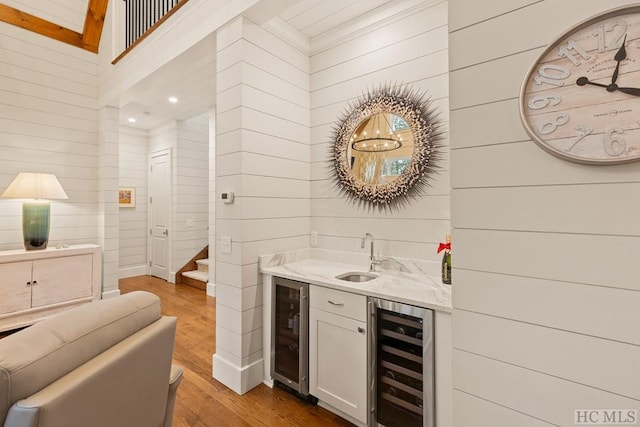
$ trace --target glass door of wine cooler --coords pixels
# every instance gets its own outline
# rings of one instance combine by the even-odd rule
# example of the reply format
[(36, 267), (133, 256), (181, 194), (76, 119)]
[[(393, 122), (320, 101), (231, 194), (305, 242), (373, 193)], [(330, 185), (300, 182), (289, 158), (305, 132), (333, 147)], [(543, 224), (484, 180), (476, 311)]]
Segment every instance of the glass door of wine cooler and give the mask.
[(372, 376), (372, 399), (374, 419), (373, 425), (392, 427), (432, 427), (434, 422), (433, 371), (433, 319), (431, 310), (374, 298), (373, 308), (374, 312), (372, 317), (374, 338), (371, 349), (376, 359), (373, 365), (374, 372)]
[(272, 301), (272, 336), (271, 375), (273, 379), (289, 387), (301, 395), (308, 395), (308, 284), (281, 278), (274, 278)]

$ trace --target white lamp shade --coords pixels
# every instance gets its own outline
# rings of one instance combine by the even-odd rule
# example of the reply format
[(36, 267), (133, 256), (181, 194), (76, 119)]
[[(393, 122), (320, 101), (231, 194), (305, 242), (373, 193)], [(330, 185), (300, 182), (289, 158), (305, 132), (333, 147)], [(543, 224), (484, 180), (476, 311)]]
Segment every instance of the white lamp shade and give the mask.
[(7, 198), (36, 199), (68, 199), (67, 195), (54, 174), (33, 173), (21, 172), (17, 176), (0, 197)]

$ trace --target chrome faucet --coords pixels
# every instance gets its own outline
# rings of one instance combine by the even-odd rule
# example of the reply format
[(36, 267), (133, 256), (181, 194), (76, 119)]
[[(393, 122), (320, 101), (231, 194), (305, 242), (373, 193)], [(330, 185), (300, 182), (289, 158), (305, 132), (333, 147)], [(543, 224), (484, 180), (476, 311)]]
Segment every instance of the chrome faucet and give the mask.
[(366, 232), (361, 241), (361, 249), (364, 249), (366, 240), (368, 237), (371, 241), (370, 242), (370, 265), (369, 269), (370, 273), (375, 271), (375, 266), (381, 264), (381, 261), (377, 259), (375, 255), (374, 254), (374, 236), (370, 233)]

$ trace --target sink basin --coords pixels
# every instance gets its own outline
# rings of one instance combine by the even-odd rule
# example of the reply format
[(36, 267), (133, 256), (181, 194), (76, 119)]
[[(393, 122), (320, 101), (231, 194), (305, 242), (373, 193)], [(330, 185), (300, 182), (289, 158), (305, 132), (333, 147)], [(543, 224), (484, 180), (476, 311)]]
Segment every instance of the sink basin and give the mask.
[(336, 276), (336, 278), (342, 280), (350, 282), (366, 282), (374, 279), (378, 277), (376, 274), (368, 272), (347, 272)]

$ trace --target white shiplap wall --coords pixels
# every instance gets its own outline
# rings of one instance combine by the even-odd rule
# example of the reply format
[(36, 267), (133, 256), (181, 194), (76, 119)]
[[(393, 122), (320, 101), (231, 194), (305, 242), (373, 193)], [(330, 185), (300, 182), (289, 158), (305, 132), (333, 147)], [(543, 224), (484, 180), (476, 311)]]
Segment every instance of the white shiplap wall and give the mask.
[[(309, 198), (309, 60), (307, 54), (291, 46), (267, 30), (244, 18), (237, 18), (218, 32), (218, 83), (216, 130), (216, 187), (219, 191), (234, 191), (236, 196), (234, 204), (223, 204), (218, 200), (216, 206), (216, 310), (216, 351), (213, 362), (213, 376), (239, 393), (243, 393), (263, 380), (262, 353), (262, 287), (258, 279), (258, 255), (308, 247), (310, 223)], [(230, 236), (232, 240), (232, 254), (223, 254), (219, 249), (220, 236)]]
[(118, 275), (119, 253), (119, 214), (118, 210), (119, 154), (119, 138), (118, 109), (106, 106), (99, 109), (98, 114), (98, 236), (98, 242), (102, 248), (103, 254), (102, 258), (103, 264), (103, 297), (119, 296)]
[(136, 205), (132, 208), (119, 208), (119, 225), (120, 229), (119, 246), (119, 277), (123, 278), (147, 274), (147, 266), (148, 206), (148, 165), (149, 137), (147, 131), (120, 125), (119, 152), (119, 187), (134, 187), (136, 191)]
[[(50, 244), (98, 243), (98, 115), (96, 110), (97, 100), (97, 57), (90, 53), (5, 23), (0, 23), (0, 155), (0, 192), (4, 190), (18, 173), (24, 171), (52, 173), (56, 175), (70, 199), (52, 201)], [(0, 198), (0, 249), (22, 249), (21, 201)]]
[(215, 268), (216, 228), (215, 224), (216, 212), (216, 202), (217, 198), (216, 191), (216, 108), (214, 105), (208, 113), (209, 133), (209, 175), (208, 184), (209, 198), (208, 223), (209, 229), (208, 233), (209, 253), (209, 278), (207, 286), (207, 295), (212, 296), (216, 296), (215, 287)]
[(172, 272), (179, 270), (192, 258), (208, 244), (208, 209), (209, 153), (209, 131), (208, 114), (190, 120), (177, 122), (177, 147), (174, 151), (173, 202), (172, 220), (173, 224), (172, 243)]
[(531, 141), (519, 121), (517, 100), (521, 82), (531, 63), (561, 31), (592, 15), (632, 1), (558, 0), (495, 0), (477, 3), (460, 0), (450, 0), (449, 32), (451, 81), (452, 213), (455, 246), (454, 283), (454, 423), (456, 427), (574, 425), (574, 409), (640, 409), (640, 370), (636, 369), (640, 354), (640, 296), (638, 255), (640, 251), (640, 200), (635, 196), (640, 190), (640, 169), (638, 164), (604, 167), (573, 164), (549, 155)]
[(386, 9), (379, 17), (368, 15), (365, 26), (355, 20), (343, 28), (335, 30), (335, 34), (344, 35), (329, 41), (327, 33), (311, 41), (311, 195), (312, 229), (319, 234), (318, 247), (356, 252), (360, 250), (360, 240), (364, 233), (371, 232), (375, 237), (377, 250), (383, 255), (437, 261), (436, 246), (450, 230), (448, 144), (445, 138), (440, 173), (435, 176), (426, 195), (413, 202), (411, 206), (390, 214), (368, 211), (351, 205), (338, 195), (328, 177), (328, 161), (332, 129), (338, 117), (348, 104), (369, 89), (376, 88), (385, 83), (405, 83), (428, 93), (446, 128), (448, 120), (448, 98), (447, 1), (405, 1), (396, 3), (393, 16)]

